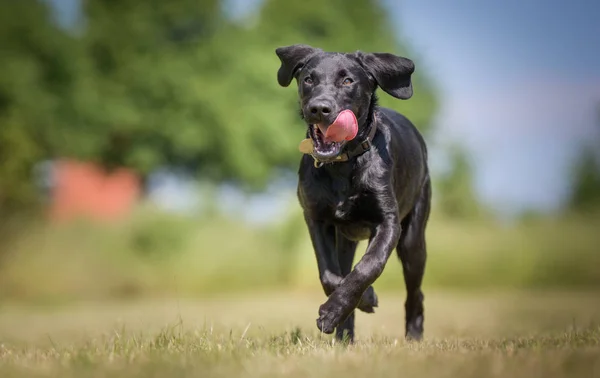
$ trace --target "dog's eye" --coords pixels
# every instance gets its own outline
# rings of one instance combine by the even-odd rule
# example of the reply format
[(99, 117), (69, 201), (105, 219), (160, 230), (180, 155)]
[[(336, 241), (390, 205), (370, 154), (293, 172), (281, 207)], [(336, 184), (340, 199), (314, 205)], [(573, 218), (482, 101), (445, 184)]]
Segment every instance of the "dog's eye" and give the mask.
[(343, 85), (349, 85), (353, 83), (353, 80), (351, 78), (347, 78), (343, 81)]
[(304, 80), (305, 83), (308, 84), (313, 84), (313, 81), (311, 77), (309, 76), (307, 76)]

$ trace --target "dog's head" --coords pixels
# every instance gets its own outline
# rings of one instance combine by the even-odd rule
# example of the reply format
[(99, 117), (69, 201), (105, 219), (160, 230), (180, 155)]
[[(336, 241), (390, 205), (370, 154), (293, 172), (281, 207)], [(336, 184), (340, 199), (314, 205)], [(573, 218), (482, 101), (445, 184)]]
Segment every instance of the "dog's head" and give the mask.
[(346, 142), (329, 142), (325, 140), (324, 135), (343, 110), (352, 110), (358, 121), (359, 135), (363, 135), (370, 119), (375, 97), (375, 91), (378, 86), (387, 93), (399, 99), (409, 99), (413, 93), (411, 75), (414, 71), (414, 63), (409, 59), (387, 53), (342, 53), (328, 52), (306, 45), (298, 44), (275, 49), (281, 63), (277, 76), (279, 84), (284, 87), (289, 86), (293, 79), (297, 80), (302, 116), (309, 126), (309, 134), (314, 143), (314, 153), (320, 158), (325, 160), (338, 155)]

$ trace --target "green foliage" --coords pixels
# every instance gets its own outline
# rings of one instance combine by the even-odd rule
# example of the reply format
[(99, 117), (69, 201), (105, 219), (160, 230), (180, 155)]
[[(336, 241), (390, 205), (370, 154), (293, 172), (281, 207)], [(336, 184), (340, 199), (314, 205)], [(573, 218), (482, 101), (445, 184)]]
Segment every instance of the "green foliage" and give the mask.
[(436, 209), (440, 211), (445, 215), (451, 218), (477, 218), (483, 216), (485, 211), (482, 205), (478, 200), (474, 190), (473, 173), (472, 165), (465, 151), (457, 146), (453, 146), (449, 151), (450, 170), (444, 174), (434, 176), (434, 201)]
[(211, 128), (213, 114), (211, 100), (203, 87), (204, 78), (212, 74), (207, 52), (207, 43), (216, 32), (220, 17), (218, 0), (193, 1), (151, 2), (128, 1), (110, 2), (98, 0), (89, 0), (84, 4), (88, 27), (81, 39), (83, 60), (80, 84), (74, 106), (80, 127), (75, 137), (82, 141), (70, 154), (100, 161), (108, 166), (123, 165), (133, 167), (144, 174), (163, 164), (173, 163), (202, 165), (217, 135), (215, 129)]
[(35, 163), (52, 155), (54, 151), (53, 140), (64, 143), (55, 132), (60, 124), (63, 97), (67, 94), (73, 78), (71, 59), (71, 40), (65, 36), (63, 32), (48, 22), (49, 16), (47, 9), (34, 0), (0, 2), (0, 50), (2, 54), (0, 61), (0, 217), (21, 208), (34, 200), (36, 194), (32, 182), (32, 170)]
[(63, 225), (30, 225), (22, 232), (0, 264), (0, 300), (6, 298), (47, 301), (92, 298), (126, 297), (176, 293), (184, 295), (257, 289), (282, 286), (290, 281), (299, 244), (292, 239), (300, 237), (299, 229), (293, 237), (290, 229), (251, 228), (239, 221), (224, 218), (217, 215), (200, 219), (171, 215), (148, 208), (138, 210), (131, 219), (113, 224), (97, 224), (85, 221)]
[(589, 140), (582, 150), (573, 170), (572, 185), (572, 190), (568, 205), (570, 210), (581, 211), (593, 211), (600, 207), (600, 106), (599, 106), (597, 126), (599, 132), (594, 139)]
[(26, 129), (17, 124), (16, 121), (4, 119), (0, 121), (3, 129), (0, 133), (0, 214), (11, 214), (21, 208), (29, 204), (35, 199), (36, 195), (31, 179), (31, 172), (32, 168), (41, 155), (39, 148), (28, 134)]
[[(305, 43), (331, 51), (353, 52), (357, 50), (368, 52), (389, 52), (410, 58), (415, 61), (416, 69), (413, 79), (414, 91), (413, 97), (406, 101), (396, 99), (378, 90), (381, 105), (401, 111), (424, 133), (430, 133), (432, 128), (432, 118), (437, 108), (437, 103), (434, 89), (421, 68), (421, 63), (416, 55), (404, 42), (395, 38), (398, 31), (394, 29), (386, 11), (378, 0), (336, 0), (324, 2), (317, 0), (308, 0), (300, 2), (293, 2), (285, 0), (265, 0), (256, 30), (268, 47)], [(288, 90), (287, 96), (291, 97), (295, 96), (295, 91)], [(275, 77), (274, 71), (271, 75)]]
[[(294, 212), (277, 224), (269, 227), (249, 227), (241, 222), (216, 216), (200, 219), (172, 216), (146, 209), (137, 213), (133, 219), (111, 225), (97, 225), (86, 223), (57, 226), (29, 226), (0, 263), (0, 299), (41, 301), (167, 295), (205, 295), (218, 293), (278, 289), (295, 289), (321, 293), (314, 253), (299, 211)], [(435, 213), (428, 228), (428, 261), (424, 284), (428, 288), (458, 288), (462, 289), (600, 287), (600, 256), (597, 252), (599, 213), (557, 220), (541, 219), (504, 227), (480, 220), (458, 220), (448, 221)], [(404, 286), (402, 268), (397, 258), (392, 257), (375, 285), (377, 291), (396, 291)], [(366, 249), (366, 242), (358, 245), (357, 262)]]
[(600, 206), (600, 162), (598, 158), (597, 149), (593, 148), (586, 148), (582, 152), (574, 173), (573, 186), (569, 206), (572, 210), (586, 211), (592, 208)]
[[(169, 2), (126, 0), (118, 1), (86, 0), (82, 3), (84, 20), (79, 30), (63, 30), (56, 26), (46, 5), (39, 0), (0, 3), (0, 45), (6, 56), (0, 63), (0, 144), (2, 148), (0, 202), (18, 204), (31, 202), (34, 197), (30, 177), (33, 164), (42, 159), (69, 157), (99, 162), (106, 167), (129, 166), (144, 175), (163, 164), (188, 167), (206, 179), (231, 180), (248, 187), (258, 188), (273, 176), (276, 168), (294, 169), (299, 157), (296, 148), (305, 131), (297, 115), (297, 100), (294, 92), (280, 88), (274, 78), (280, 63), (273, 50), (279, 45), (303, 42), (333, 50), (389, 51), (415, 58), (396, 37), (384, 9), (377, 1), (334, 1), (321, 4), (313, 0), (308, 3), (269, 0), (262, 4), (256, 24), (226, 19), (220, 0), (174, 0)], [(435, 106), (433, 92), (417, 67), (414, 98), (403, 104), (402, 110), (427, 132)], [(402, 103), (382, 93), (382, 104), (398, 108)]]

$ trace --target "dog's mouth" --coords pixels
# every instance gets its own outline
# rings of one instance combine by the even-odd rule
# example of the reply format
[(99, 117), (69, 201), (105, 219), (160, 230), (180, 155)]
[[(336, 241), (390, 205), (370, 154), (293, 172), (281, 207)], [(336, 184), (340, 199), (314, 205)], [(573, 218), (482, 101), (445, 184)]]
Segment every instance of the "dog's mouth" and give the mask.
[(326, 141), (325, 134), (322, 129), (325, 127), (315, 124), (311, 124), (309, 127), (309, 137), (313, 140), (313, 144), (314, 148), (313, 153), (318, 159), (323, 160), (331, 159), (336, 157), (341, 152), (342, 148), (346, 141), (339, 142), (331, 141)]
[(332, 123), (328, 125), (324, 123), (310, 124), (309, 129), (309, 133), (310, 137), (313, 141), (313, 153), (319, 160), (326, 160), (334, 158), (339, 155), (344, 145), (347, 141), (351, 140), (357, 135), (358, 129), (358, 123), (355, 115), (351, 110), (347, 109), (340, 112)]

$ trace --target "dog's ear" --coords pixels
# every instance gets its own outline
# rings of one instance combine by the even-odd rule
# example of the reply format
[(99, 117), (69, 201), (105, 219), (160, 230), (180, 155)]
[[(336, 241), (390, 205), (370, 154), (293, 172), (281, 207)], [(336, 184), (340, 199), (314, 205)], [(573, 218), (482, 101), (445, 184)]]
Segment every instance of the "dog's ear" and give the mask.
[(291, 46), (279, 47), (275, 51), (281, 62), (281, 64), (277, 75), (278, 83), (283, 87), (289, 86), (291, 82), (298, 72), (311, 56), (322, 50), (307, 45), (301, 44), (296, 44)]
[(364, 68), (372, 75), (378, 85), (387, 93), (399, 99), (409, 99), (413, 94), (411, 76), (415, 69), (413, 61), (407, 58), (402, 57), (387, 53), (363, 53), (359, 51), (355, 55)]

